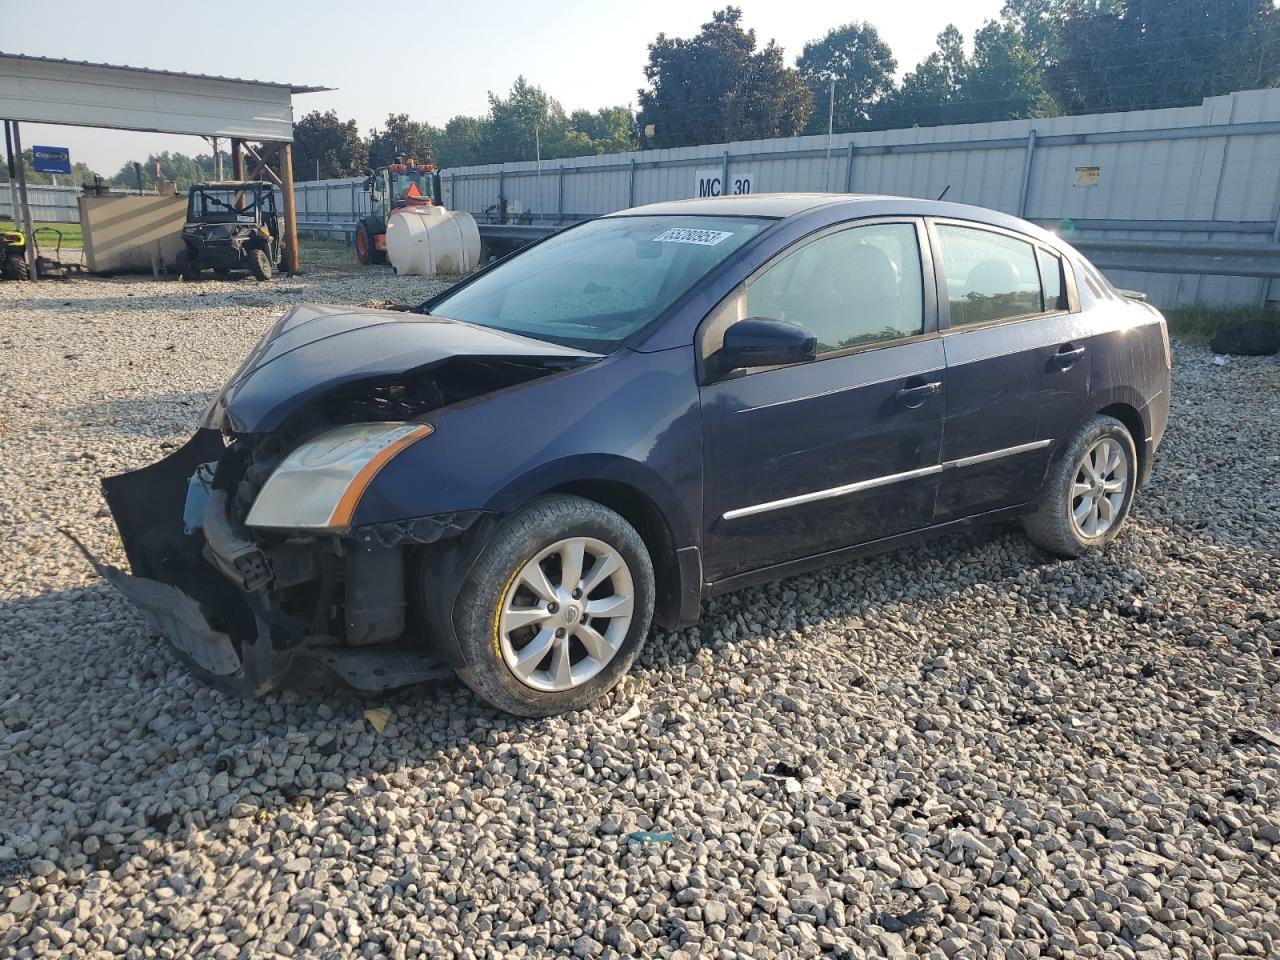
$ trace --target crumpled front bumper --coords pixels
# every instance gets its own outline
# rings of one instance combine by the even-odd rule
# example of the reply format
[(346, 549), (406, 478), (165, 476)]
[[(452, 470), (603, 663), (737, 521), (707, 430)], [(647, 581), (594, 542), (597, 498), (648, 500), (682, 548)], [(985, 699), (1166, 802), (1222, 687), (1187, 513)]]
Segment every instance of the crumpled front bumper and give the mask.
[[(325, 668), (359, 690), (380, 691), (451, 676), (452, 669), (419, 649), (394, 643), (355, 645), (312, 633), (313, 625), (281, 608), (281, 563), (288, 567), (286, 583), (311, 579), (305, 547), (292, 554), (275, 546), (265, 554), (227, 514), (225, 493), (211, 491), (202, 526), (188, 530), (187, 502), (189, 481), (201, 465), (219, 461), (225, 449), (220, 431), (204, 428), (170, 456), (136, 471), (104, 479), (101, 484), (133, 573), (129, 574), (85, 554), (98, 572), (137, 606), (157, 633), (167, 638), (183, 660), (205, 681), (231, 695), (246, 697), (260, 696), (288, 679)], [(477, 516), (450, 515), (362, 529), (357, 549), (400, 550), (409, 545), (432, 543), (467, 530)]]
[(268, 590), (246, 591), (231, 581), (212, 563), (203, 531), (185, 532), (183, 520), (188, 480), (200, 464), (218, 460), (225, 448), (218, 431), (202, 429), (172, 455), (139, 470), (104, 479), (101, 485), (133, 571), (132, 575), (94, 560), (95, 566), (109, 582), (132, 600), (159, 634), (167, 637), (181, 656), (206, 680), (227, 692), (248, 696), (261, 694), (281, 681), (306, 633), (304, 622), (281, 611)]

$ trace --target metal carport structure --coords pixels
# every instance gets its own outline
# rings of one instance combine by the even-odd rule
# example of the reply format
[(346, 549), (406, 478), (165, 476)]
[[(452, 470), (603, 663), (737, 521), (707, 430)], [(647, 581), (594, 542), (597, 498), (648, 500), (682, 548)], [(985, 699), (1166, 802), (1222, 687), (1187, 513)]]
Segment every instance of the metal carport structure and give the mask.
[[(31, 236), (32, 227), (21, 155), (19, 121), (225, 138), (231, 140), (234, 178), (244, 179), (244, 151), (248, 150), (262, 172), (281, 187), (285, 220), (285, 271), (299, 272), (297, 226), (292, 165), (293, 94), (325, 91), (332, 88), (266, 82), (0, 52), (0, 118), (5, 118), (6, 134), (11, 132), (14, 150), (10, 160), (10, 181), (16, 180), (25, 231)], [(278, 173), (272, 170), (247, 141), (278, 144)], [(27, 243), (30, 276), (35, 277), (34, 245)]]

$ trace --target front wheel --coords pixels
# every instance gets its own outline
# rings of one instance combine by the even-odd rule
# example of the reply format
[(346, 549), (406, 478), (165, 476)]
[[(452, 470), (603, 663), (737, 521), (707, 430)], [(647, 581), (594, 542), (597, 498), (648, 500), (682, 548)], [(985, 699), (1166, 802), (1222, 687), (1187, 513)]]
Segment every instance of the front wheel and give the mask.
[(1095, 415), (1085, 422), (1068, 444), (1062, 455), (1050, 467), (1041, 504), (1035, 513), (1024, 518), (1023, 525), (1030, 540), (1047, 550), (1066, 557), (1076, 557), (1088, 551), (1101, 548), (1116, 538), (1129, 514), (1137, 486), (1138, 462), (1134, 440), (1123, 423), (1109, 416)]
[(365, 222), (360, 222), (357, 227), (355, 235), (355, 248), (358, 262), (363, 265), (367, 265), (371, 263), (372, 242)]
[(193, 281), (199, 278), (200, 271), (195, 266), (192, 260), (190, 252), (185, 249), (177, 253), (175, 261), (175, 266), (181, 278), (185, 281)]
[(520, 716), (546, 716), (579, 709), (614, 687), (629, 670), (649, 630), (655, 597), (652, 562), (642, 538), (625, 519), (598, 503), (573, 496), (556, 495), (540, 499), (508, 518), (492, 535), (460, 589), (454, 606), (454, 625), (468, 665), (458, 674), (483, 700)]
[(264, 249), (252, 249), (249, 254), (249, 266), (252, 273), (259, 281), (266, 281), (271, 279), (273, 271), (271, 261)]

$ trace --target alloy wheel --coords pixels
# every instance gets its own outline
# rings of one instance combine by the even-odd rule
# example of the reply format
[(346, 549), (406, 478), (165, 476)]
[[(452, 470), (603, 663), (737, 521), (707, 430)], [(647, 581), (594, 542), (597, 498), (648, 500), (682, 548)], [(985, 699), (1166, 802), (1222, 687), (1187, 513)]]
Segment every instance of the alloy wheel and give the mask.
[(573, 536), (547, 546), (521, 567), (503, 596), (497, 638), (503, 660), (515, 676), (526, 685), (545, 692), (561, 692), (585, 683), (605, 668), (625, 641), (631, 624), (635, 600), (632, 574), (620, 551), (599, 539)]
[(1071, 523), (1080, 536), (1091, 539), (1105, 535), (1120, 519), (1129, 489), (1130, 475), (1129, 459), (1122, 445), (1112, 437), (1103, 437), (1087, 449), (1078, 465), (1071, 491)]

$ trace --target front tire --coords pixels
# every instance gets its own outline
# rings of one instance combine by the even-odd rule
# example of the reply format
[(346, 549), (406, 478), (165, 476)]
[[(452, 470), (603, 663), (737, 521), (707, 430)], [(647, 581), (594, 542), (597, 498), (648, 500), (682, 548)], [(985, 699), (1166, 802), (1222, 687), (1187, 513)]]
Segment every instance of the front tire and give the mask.
[(252, 273), (259, 281), (266, 281), (271, 279), (273, 271), (270, 259), (264, 249), (252, 249), (249, 254), (249, 266)]
[(471, 665), (459, 670), (460, 677), (482, 698), (500, 709), (522, 716), (547, 716), (579, 709), (614, 687), (630, 668), (648, 632), (653, 612), (654, 582), (652, 562), (642, 538), (625, 519), (598, 503), (574, 496), (556, 495), (539, 499), (504, 521), (486, 544), (459, 591), (454, 607), (454, 624), (464, 657)]
[(175, 266), (181, 278), (185, 281), (193, 281), (199, 278), (200, 272), (193, 264), (190, 252), (185, 249), (178, 252), (175, 259)]
[(363, 221), (358, 224), (355, 235), (355, 249), (358, 262), (363, 265), (369, 265), (371, 261), (372, 241), (366, 225)]
[(1058, 459), (1050, 467), (1041, 504), (1035, 513), (1024, 517), (1023, 525), (1029, 539), (1046, 550), (1065, 557), (1077, 557), (1089, 551), (1100, 549), (1117, 537), (1130, 512), (1139, 474), (1135, 442), (1125, 425), (1110, 416), (1095, 415), (1084, 423)]

